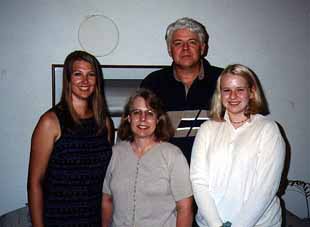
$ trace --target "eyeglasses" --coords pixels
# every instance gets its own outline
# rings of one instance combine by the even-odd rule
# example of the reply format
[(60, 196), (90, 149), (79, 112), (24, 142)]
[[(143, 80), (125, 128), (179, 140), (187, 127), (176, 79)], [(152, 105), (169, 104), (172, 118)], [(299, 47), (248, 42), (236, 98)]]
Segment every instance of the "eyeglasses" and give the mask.
[(143, 116), (144, 116), (146, 120), (155, 120), (156, 118), (156, 113), (154, 111), (150, 110), (143, 110), (139, 109), (135, 109), (131, 111), (130, 110), (130, 114), (132, 118), (137, 119), (142, 117)]

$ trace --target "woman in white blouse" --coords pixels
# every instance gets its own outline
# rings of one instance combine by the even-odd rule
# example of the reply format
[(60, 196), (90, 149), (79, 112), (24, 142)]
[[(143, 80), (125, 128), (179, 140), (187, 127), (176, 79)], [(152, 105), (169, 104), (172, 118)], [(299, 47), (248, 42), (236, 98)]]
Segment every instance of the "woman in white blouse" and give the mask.
[(266, 113), (267, 107), (264, 101), (261, 88), (253, 71), (247, 67), (236, 63), (225, 68), (218, 80), (216, 90), (212, 100), (211, 115), (212, 120), (205, 122), (198, 131), (193, 148), (191, 160), (190, 174), (194, 195), (198, 208), (196, 219), (199, 226), (206, 227), (230, 226), (237, 227), (250, 227), (257, 226), (262, 227), (281, 226), (281, 209), (279, 199), (276, 195), (279, 185), (285, 157), (285, 145), (276, 123), (261, 114)]

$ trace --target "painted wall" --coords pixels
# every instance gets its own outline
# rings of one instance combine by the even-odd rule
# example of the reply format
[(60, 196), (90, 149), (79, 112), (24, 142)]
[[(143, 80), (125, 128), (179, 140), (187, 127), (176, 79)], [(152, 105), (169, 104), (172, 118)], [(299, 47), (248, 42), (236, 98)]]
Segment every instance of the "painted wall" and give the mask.
[[(237, 0), (170, 0), (145, 1), (103, 0), (29, 0), (25, 1), (11, 0), (2, 0), (0, 4), (0, 126), (0, 215), (24, 205), (27, 201), (26, 190), (26, 182), (31, 134), (40, 115), (51, 106), (51, 63), (62, 63), (68, 53), (80, 47), (78, 40), (79, 25), (89, 15), (101, 13), (113, 19), (118, 26), (120, 33), (119, 45), (112, 54), (98, 58), (102, 64), (170, 64), (170, 59), (166, 51), (164, 33), (167, 25), (178, 18), (185, 16), (193, 17), (206, 25), (210, 35), (210, 48), (208, 58), (212, 64), (223, 67), (231, 63), (242, 63), (251, 67), (258, 75), (265, 90), (271, 111), (271, 117), (281, 124), (287, 136), (291, 150), (290, 166), (288, 179), (298, 179), (310, 182), (309, 154), (310, 140), (310, 121), (308, 117), (310, 113), (310, 75), (309, 65), (310, 61), (310, 2), (306, 0), (263, 0), (259, 1)], [(287, 208), (302, 217), (306, 216), (305, 200), (297, 193), (288, 190), (283, 197)], [(102, 43), (110, 42), (103, 37)]]

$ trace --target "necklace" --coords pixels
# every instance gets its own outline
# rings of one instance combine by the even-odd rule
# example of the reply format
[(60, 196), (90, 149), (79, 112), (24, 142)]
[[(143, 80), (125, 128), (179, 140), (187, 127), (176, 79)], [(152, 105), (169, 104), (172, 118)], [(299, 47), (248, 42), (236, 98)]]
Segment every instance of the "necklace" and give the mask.
[(230, 118), (230, 122), (234, 124), (240, 124), (245, 122), (248, 121), (249, 118), (244, 119), (246, 120), (238, 121), (232, 121)]

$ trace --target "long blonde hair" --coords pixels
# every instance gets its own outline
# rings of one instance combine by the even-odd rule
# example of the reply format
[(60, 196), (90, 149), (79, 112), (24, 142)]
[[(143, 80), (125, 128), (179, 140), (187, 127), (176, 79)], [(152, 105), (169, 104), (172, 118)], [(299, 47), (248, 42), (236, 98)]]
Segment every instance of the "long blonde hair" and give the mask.
[(250, 100), (247, 108), (245, 114), (246, 116), (250, 116), (251, 114), (255, 114), (259, 113), (265, 115), (269, 113), (268, 106), (266, 99), (264, 95), (263, 90), (259, 81), (255, 73), (249, 68), (243, 65), (239, 64), (233, 64), (227, 66), (220, 75), (217, 81), (216, 89), (214, 94), (212, 98), (210, 115), (213, 120), (219, 121), (223, 121), (224, 114), (225, 112), (225, 108), (222, 103), (221, 90), (221, 78), (228, 74), (233, 75), (239, 76), (243, 78), (247, 81), (249, 87), (253, 93), (254, 97)]

